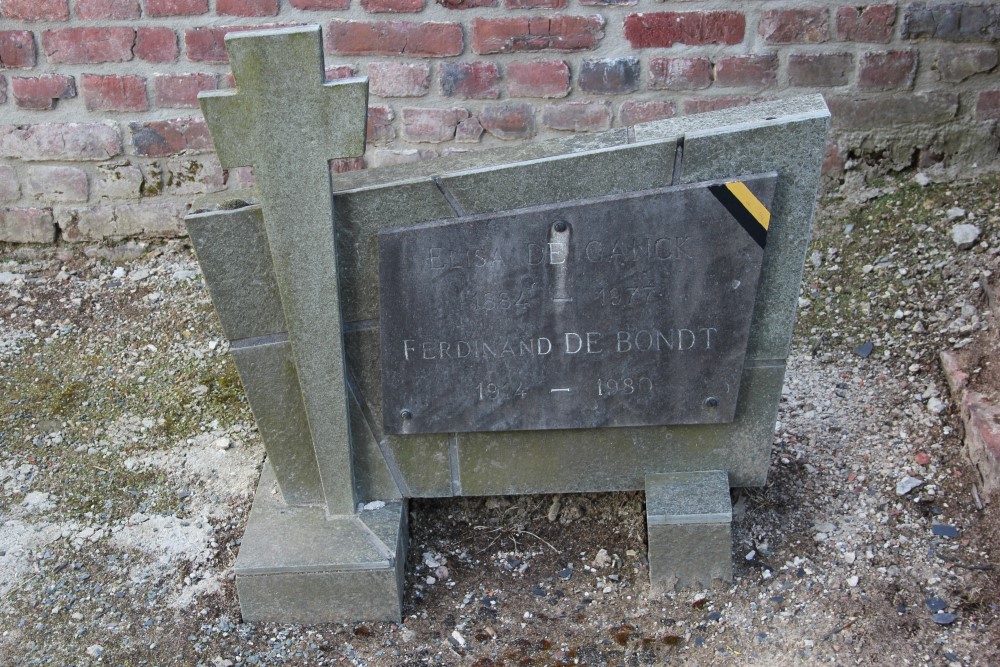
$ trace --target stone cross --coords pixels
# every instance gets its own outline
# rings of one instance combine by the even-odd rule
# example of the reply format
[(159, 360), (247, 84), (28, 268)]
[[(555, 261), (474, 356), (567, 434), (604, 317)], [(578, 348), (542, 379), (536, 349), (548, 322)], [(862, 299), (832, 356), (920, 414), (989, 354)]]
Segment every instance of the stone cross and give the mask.
[(200, 102), (223, 168), (252, 166), (263, 208), (263, 217), (308, 421), (328, 515), (353, 514), (355, 506), (335, 234), (329, 159), (363, 156), (366, 136), (367, 80), (358, 78), (326, 83), (319, 26), (309, 26), (226, 35), (225, 41), (238, 91), (213, 91), (201, 94)]

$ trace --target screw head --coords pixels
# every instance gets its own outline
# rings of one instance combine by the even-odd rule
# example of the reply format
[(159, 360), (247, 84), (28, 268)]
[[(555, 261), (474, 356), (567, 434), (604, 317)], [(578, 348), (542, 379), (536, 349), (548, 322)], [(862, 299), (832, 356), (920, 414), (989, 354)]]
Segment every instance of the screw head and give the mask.
[(561, 233), (566, 231), (568, 227), (567, 222), (560, 220), (555, 223), (554, 228), (555, 231)]
[(411, 411), (407, 409), (403, 409), (400, 413), (401, 418), (406, 421), (412, 419), (413, 415)]
[(711, 408), (715, 408), (719, 406), (719, 399), (713, 396), (709, 396), (705, 401), (705, 406)]

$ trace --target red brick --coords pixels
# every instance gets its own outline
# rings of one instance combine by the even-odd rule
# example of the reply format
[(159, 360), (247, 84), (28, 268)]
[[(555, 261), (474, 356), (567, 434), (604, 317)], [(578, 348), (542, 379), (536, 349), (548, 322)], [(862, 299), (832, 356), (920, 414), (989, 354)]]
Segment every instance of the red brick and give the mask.
[(50, 63), (74, 64), (91, 63), (126, 62), (133, 58), (132, 48), (136, 37), (135, 29), (124, 27), (96, 27), (92, 28), (70, 28), (47, 30), (42, 33), (42, 46)]
[(460, 108), (443, 109), (437, 108), (404, 108), (402, 111), (403, 135), (406, 140), (414, 142), (433, 143), (439, 143), (453, 139), (459, 122), (469, 117), (468, 111)]
[(668, 48), (676, 44), (702, 45), (709, 44), (738, 44), (743, 41), (746, 27), (746, 19), (742, 13), (730, 11), (709, 11), (707, 12), (659, 12), (630, 14), (625, 17), (624, 26), (625, 35), (633, 48)]
[(831, 141), (827, 145), (821, 169), (823, 174), (831, 177), (838, 178), (842, 175), (846, 162), (845, 158), (841, 152), (839, 145)]
[(20, 198), (21, 192), (21, 188), (16, 171), (13, 167), (6, 165), (0, 165), (0, 202), (6, 202), (15, 201)]
[(144, 78), (132, 75), (121, 76), (109, 75), (83, 74), (81, 80), (85, 105), (89, 111), (145, 111), (149, 108)]
[(567, 0), (504, 0), (504, 7), (508, 9), (561, 9), (565, 8), (567, 4)]
[(465, 143), (475, 143), (479, 141), (484, 131), (480, 120), (476, 117), (471, 117), (460, 121), (456, 130), (456, 134), (455, 138), (456, 142)]
[(812, 9), (776, 9), (766, 10), (762, 14), (758, 28), (758, 33), (769, 44), (801, 44), (826, 42), (829, 38), (829, 18), (827, 9), (816, 8)]
[(776, 54), (764, 54), (760, 55), (743, 55), (725, 56), (719, 59), (716, 64), (716, 84), (721, 87), (754, 87), (758, 88), (772, 86), (776, 82), (778, 66), (778, 58)]
[(959, 83), (977, 74), (990, 71), (998, 65), (998, 54), (997, 49), (990, 47), (949, 47), (943, 49), (939, 52), (935, 63), (939, 78), (945, 82), (954, 83)]
[(543, 109), (542, 120), (543, 124), (553, 129), (579, 132), (603, 130), (610, 128), (612, 120), (612, 112), (609, 104), (605, 102), (567, 102), (548, 105)]
[(695, 99), (685, 100), (683, 104), (683, 113), (686, 115), (720, 110), (748, 104), (754, 101), (753, 98), (745, 96), (722, 96), (718, 97), (706, 97)]
[(956, 116), (959, 104), (958, 94), (949, 92), (932, 92), (932, 93), (897, 95), (866, 99), (826, 95), (826, 100), (831, 112), (831, 121), (834, 128), (863, 129), (919, 124), (936, 125), (953, 120)]
[(676, 113), (676, 108), (672, 102), (661, 100), (649, 100), (645, 101), (629, 100), (621, 105), (619, 117), (621, 126), (626, 126), (673, 117)]
[(829, 87), (845, 85), (849, 83), (850, 74), (854, 68), (854, 58), (853, 54), (845, 52), (835, 53), (798, 53), (790, 55), (788, 61), (789, 84), (793, 86), (806, 87)]
[(567, 96), (570, 91), (570, 71), (568, 63), (562, 60), (550, 60), (548, 61), (515, 61), (508, 64), (505, 71), (507, 94), (512, 97), (527, 97), (558, 98)]
[(473, 22), (473, 51), (480, 55), (500, 53), (525, 52), (546, 50), (563, 51), (587, 50), (595, 48), (604, 36), (605, 19), (600, 15), (584, 16), (572, 16), (559, 15), (550, 17), (496, 18), (497, 19), (476, 18)]
[(887, 4), (856, 7), (839, 7), (836, 13), (836, 39), (845, 41), (886, 43), (891, 41), (894, 27), (896, 10), (895, 5)]
[(419, 12), (423, 10), (424, 6), (424, 0), (361, 0), (361, 4), (365, 11), (371, 13), (386, 13)]
[(361, 170), (366, 168), (366, 164), (363, 157), (358, 157), (354, 158), (339, 158), (330, 160), (331, 174), (339, 174), (351, 171)]
[(278, 5), (278, 0), (216, 0), (216, 13), (220, 15), (225, 15), (246, 17), (263, 16), (277, 16), (279, 8)]
[(0, 208), (0, 242), (19, 243), (41, 243), (50, 244), (55, 241), (56, 230), (51, 209), (31, 208)]
[(7, 103), (7, 92), (8, 86), (6, 77), (0, 74), (0, 105)]
[(689, 90), (697, 90), (707, 88), (712, 84), (712, 63), (707, 57), (691, 57), (689, 58), (651, 58), (649, 62), (650, 75), (648, 85), (650, 89)]
[(0, 0), (0, 16), (9, 19), (28, 21), (65, 21), (69, 19), (69, 10), (67, 0)]
[(135, 56), (147, 62), (162, 63), (176, 62), (179, 56), (179, 50), (176, 35), (172, 29), (163, 27), (141, 27), (137, 29), (136, 41), (133, 51)]
[(980, 92), (976, 104), (976, 114), (977, 118), (982, 120), (993, 119), (1000, 119), (1000, 89)]
[(49, 203), (86, 202), (90, 191), (86, 172), (79, 168), (66, 166), (35, 166), (28, 170), (25, 186), (25, 194), (28, 198)]
[(273, 25), (250, 26), (209, 26), (192, 28), (185, 31), (185, 48), (188, 59), (199, 62), (207, 62), (224, 63), (228, 62), (228, 55), (226, 51), (224, 39), (226, 34), (233, 32), (242, 32), (267, 28), (284, 27), (288, 24), (271, 24)]
[(186, 16), (206, 14), (209, 9), (208, 4), (208, 0), (145, 0), (146, 14), (151, 17)]
[(122, 142), (116, 126), (111, 124), (43, 123), (30, 125), (0, 125), (0, 157), (33, 161), (42, 160), (85, 160), (106, 159), (122, 153)]
[(350, 0), (290, 0), (290, 4), (293, 8), (307, 10), (337, 10), (348, 9), (350, 5)]
[(640, 63), (637, 57), (622, 57), (618, 58), (586, 59), (582, 61), (577, 78), (577, 85), (580, 90), (590, 93), (605, 94), (621, 94), (633, 92), (638, 88), (640, 75)]
[[(338, 65), (326, 68), (325, 73), (326, 80), (329, 81), (353, 77), (357, 74), (354, 67), (350, 65)], [(234, 82), (230, 79), (231, 75), (231, 72), (227, 78), (228, 87), (234, 87)]]
[(53, 109), (58, 100), (76, 97), (75, 79), (71, 76), (50, 74), (37, 77), (12, 77), (11, 81), (13, 94), (16, 105), (20, 108), (40, 110)]
[(430, 66), (425, 63), (373, 62), (368, 67), (371, 93), (381, 97), (418, 97), (428, 94), (430, 83)]
[(74, 7), (78, 19), (85, 20), (127, 20), (138, 19), (141, 15), (140, 0), (75, 0)]
[(499, 5), (499, 0), (435, 0), (437, 4), (447, 9), (458, 10), (488, 7), (495, 7)]
[(148, 157), (160, 157), (177, 154), (183, 151), (203, 151), (212, 149), (213, 145), (205, 123), (202, 119), (184, 118), (163, 121), (135, 122), (129, 123), (135, 154)]
[(369, 55), (425, 57), (447, 57), (461, 54), (464, 48), (462, 25), (455, 23), (386, 21), (382, 22), (362, 22), (343, 20), (334, 20), (329, 24), (326, 37), (328, 52), (345, 55)]
[(36, 55), (34, 35), (31, 31), (0, 31), (0, 68), (30, 68), (36, 65)]
[(386, 144), (390, 143), (394, 140), (396, 135), (392, 123), (394, 116), (393, 110), (388, 106), (369, 106), (367, 114), (367, 142), (370, 144)]
[(638, 4), (638, 0), (579, 0), (579, 4), (583, 6), (630, 6)]
[(495, 62), (480, 61), (471, 63), (457, 62), (444, 63), (440, 67), (440, 82), (442, 94), (447, 97), (457, 97), (469, 99), (497, 99), (500, 94), (500, 71), (498, 66)]
[(858, 82), (858, 88), (864, 90), (890, 90), (902, 88), (907, 89), (912, 88), (916, 73), (918, 61), (917, 51), (913, 50), (905, 51), (865, 52), (862, 56), (859, 69)]
[(195, 108), (199, 106), (197, 96), (199, 92), (217, 89), (217, 82), (216, 75), (211, 73), (185, 73), (181, 74), (159, 74), (154, 76), (154, 102), (156, 106), (170, 108)]
[(485, 131), (498, 138), (506, 140), (523, 139), (530, 139), (535, 133), (534, 109), (529, 105), (524, 103), (502, 103), (485, 107), (479, 115), (480, 122)]

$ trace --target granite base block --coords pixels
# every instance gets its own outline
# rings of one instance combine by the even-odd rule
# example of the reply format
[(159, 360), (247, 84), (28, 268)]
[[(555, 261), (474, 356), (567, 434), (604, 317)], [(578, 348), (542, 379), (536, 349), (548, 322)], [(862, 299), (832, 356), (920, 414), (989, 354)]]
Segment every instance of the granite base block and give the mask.
[(703, 472), (654, 474), (646, 476), (647, 526), (651, 588), (655, 592), (673, 592), (681, 589), (706, 588), (732, 581), (732, 547), (731, 526), (732, 516), (728, 477), (724, 470)]
[(319, 623), (364, 620), (400, 621), (407, 537), (406, 501), (386, 503), (384, 507), (351, 515), (328, 518), (322, 506), (287, 506), (276, 491), (276, 480), (269, 464), (265, 464), (235, 566), (236, 584), (243, 621), (250, 622)]

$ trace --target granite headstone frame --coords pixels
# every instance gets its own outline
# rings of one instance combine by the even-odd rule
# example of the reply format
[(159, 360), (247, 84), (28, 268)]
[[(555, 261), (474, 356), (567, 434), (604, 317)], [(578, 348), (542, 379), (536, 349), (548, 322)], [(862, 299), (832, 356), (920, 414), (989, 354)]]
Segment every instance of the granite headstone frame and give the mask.
[(830, 116), (821, 96), (801, 97), (560, 139), (468, 153), (407, 165), (331, 175), (328, 160), (363, 154), (367, 95), (365, 79), (326, 82), (318, 26), (237, 33), (225, 37), (238, 89), (201, 94), (202, 108), (224, 168), (253, 165), (257, 189), (205, 198), (187, 218), (188, 229), (268, 454), (234, 570), (245, 621), (317, 622), (401, 618), (408, 498), (645, 490), (653, 590), (707, 585), (732, 578), (730, 487), (764, 485)]

